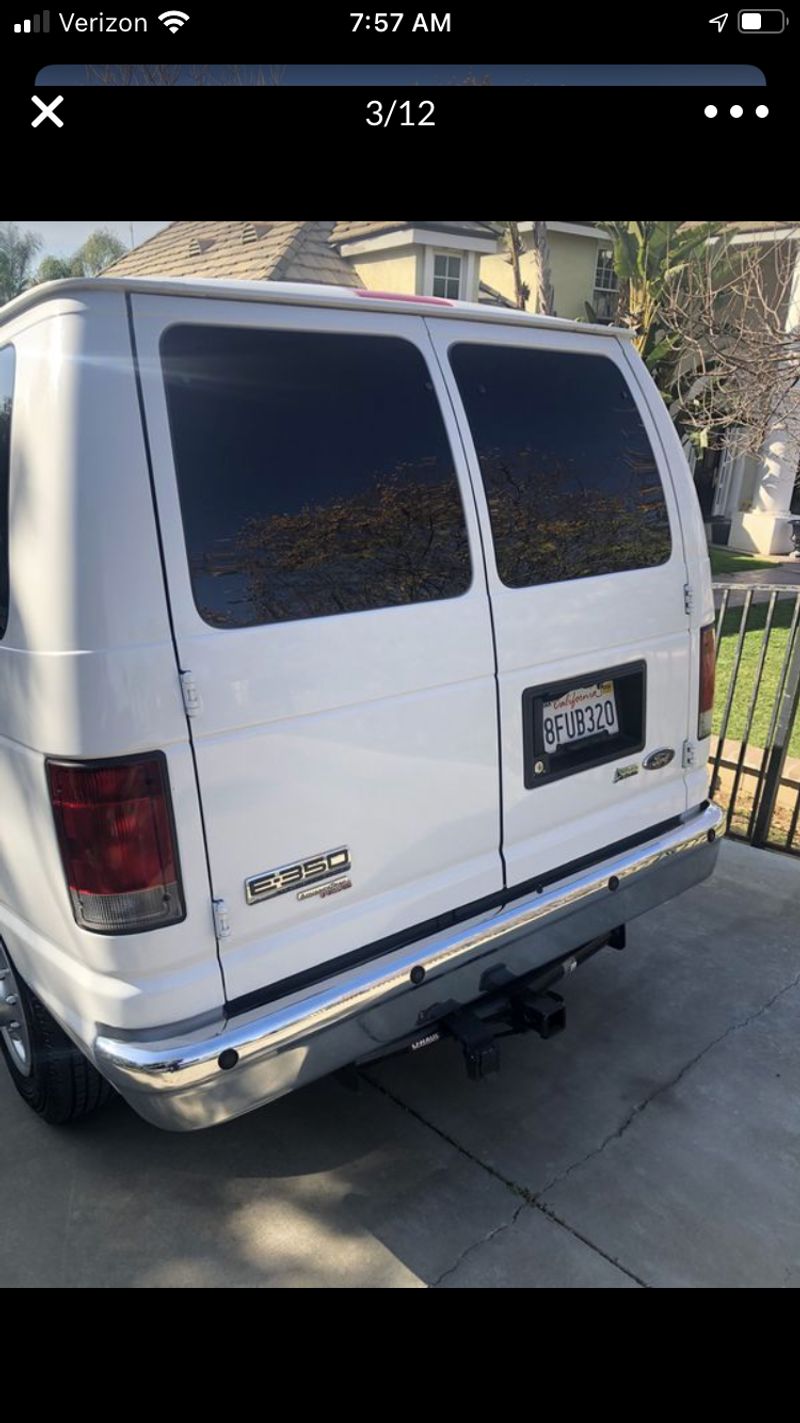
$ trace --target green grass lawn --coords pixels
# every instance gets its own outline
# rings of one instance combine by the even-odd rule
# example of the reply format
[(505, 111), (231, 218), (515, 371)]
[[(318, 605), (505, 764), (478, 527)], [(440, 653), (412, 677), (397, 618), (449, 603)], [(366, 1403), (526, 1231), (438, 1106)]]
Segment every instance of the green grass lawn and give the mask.
[[(795, 603), (792, 598), (780, 598), (776, 605), (758, 697), (748, 741), (751, 746), (765, 747), (768, 730), (787, 643)], [(741, 741), (744, 736), (746, 717), (765, 628), (767, 607), (766, 603), (751, 606), (734, 697), (725, 737)], [(734, 661), (742, 610), (740, 605), (726, 612), (721, 631), (717, 671), (713, 731), (718, 734)], [(797, 716), (790, 741), (789, 755), (800, 757), (800, 716)]]
[(767, 561), (745, 554), (712, 547), (709, 551), (712, 577), (723, 574), (762, 570), (772, 568), (774, 565)]

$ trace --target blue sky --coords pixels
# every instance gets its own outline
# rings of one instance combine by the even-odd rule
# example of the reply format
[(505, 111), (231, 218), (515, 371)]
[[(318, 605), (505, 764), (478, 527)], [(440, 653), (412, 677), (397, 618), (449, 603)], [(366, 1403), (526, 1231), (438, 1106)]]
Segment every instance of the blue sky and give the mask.
[[(20, 229), (40, 234), (42, 241), (41, 256), (48, 255), (68, 257), (78, 248), (89, 234), (99, 228), (107, 228), (116, 234), (127, 247), (131, 245), (131, 223), (127, 221), (14, 221)], [(141, 221), (132, 223), (134, 245), (138, 245), (166, 225), (165, 221)]]
[[(580, 65), (573, 64), (451, 65), (363, 65), (282, 65), (282, 84), (287, 86), (388, 85), (445, 85), (462, 82), (469, 75), (482, 78), (488, 75), (496, 85), (618, 85), (651, 87), (655, 85), (708, 86), (757, 86), (766, 84), (764, 76), (756, 66), (744, 64), (646, 64), (634, 65), (612, 64)], [(42, 86), (95, 85), (102, 82), (83, 65), (58, 64), (44, 67), (39, 73), (37, 83)], [(249, 64), (240, 66), (203, 65), (218, 83), (224, 78), (224, 72), (237, 68), (246, 76), (261, 68), (267, 72), (271, 67)], [(191, 66), (186, 65), (178, 84), (192, 85)]]

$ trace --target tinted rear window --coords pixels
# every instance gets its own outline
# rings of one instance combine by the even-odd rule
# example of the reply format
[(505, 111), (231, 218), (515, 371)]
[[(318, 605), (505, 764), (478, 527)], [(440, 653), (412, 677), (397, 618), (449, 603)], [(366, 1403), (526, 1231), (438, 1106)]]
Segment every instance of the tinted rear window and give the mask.
[(303, 619), (452, 597), (465, 592), (471, 577), (467, 530), (451, 452), (429, 371), (421, 354), (411, 343), (390, 337), (180, 326), (163, 333), (161, 349), (177, 477), (194, 597), (201, 616), (214, 626), (231, 627)]
[(670, 530), (663, 490), (650, 443), (621, 370), (608, 358), (495, 345), (458, 344), (451, 349), (450, 359), (473, 434), (489, 508), (498, 573), (503, 583), (515, 588), (647, 567), (665, 562), (670, 557)]
[(4, 636), (7, 627), (9, 608), (9, 489), (12, 403), (15, 363), (14, 349), (8, 346), (0, 350), (0, 637)]

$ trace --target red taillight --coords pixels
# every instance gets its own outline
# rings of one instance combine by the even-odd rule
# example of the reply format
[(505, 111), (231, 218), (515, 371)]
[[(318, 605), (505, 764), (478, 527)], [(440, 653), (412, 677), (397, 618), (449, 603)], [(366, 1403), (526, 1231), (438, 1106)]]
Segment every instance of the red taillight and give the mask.
[(715, 684), (715, 635), (714, 624), (702, 628), (700, 634), (700, 663), (698, 729), (698, 738), (702, 740), (710, 736), (712, 727), (712, 713)]
[(114, 762), (72, 763), (47, 762), (49, 788), (66, 876), (76, 921), (85, 928), (110, 933), (148, 929), (182, 920), (184, 910), (165, 760), (152, 754), (146, 757)]

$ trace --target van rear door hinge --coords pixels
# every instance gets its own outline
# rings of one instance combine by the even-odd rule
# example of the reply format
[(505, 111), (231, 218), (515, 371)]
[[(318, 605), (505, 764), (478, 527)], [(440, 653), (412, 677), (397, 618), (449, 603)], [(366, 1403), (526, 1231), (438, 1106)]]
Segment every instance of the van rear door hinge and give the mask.
[(229, 937), (231, 933), (231, 929), (227, 903), (224, 899), (214, 899), (212, 902), (214, 921), (215, 933), (218, 939)]
[(186, 716), (191, 717), (199, 715), (202, 710), (202, 703), (196, 682), (191, 672), (181, 672), (180, 677), (181, 687)]
[(685, 583), (683, 588), (684, 598), (684, 606), (686, 614), (689, 615), (692, 613), (694, 604), (694, 597), (692, 588), (689, 583)]
[(688, 739), (684, 741), (682, 751), (682, 767), (685, 769), (694, 767), (697, 761), (695, 743)]

